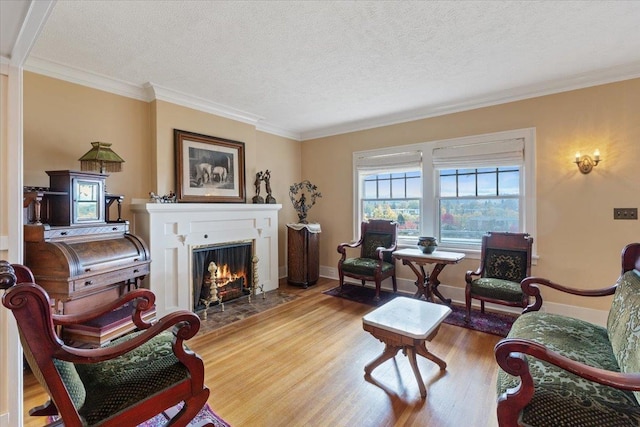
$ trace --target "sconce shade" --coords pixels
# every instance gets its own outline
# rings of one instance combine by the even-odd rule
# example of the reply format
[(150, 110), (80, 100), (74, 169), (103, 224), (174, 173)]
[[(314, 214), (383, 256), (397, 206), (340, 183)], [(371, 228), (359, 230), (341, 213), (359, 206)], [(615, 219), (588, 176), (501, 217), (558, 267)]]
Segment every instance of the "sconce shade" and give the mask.
[(122, 169), (122, 164), (124, 160), (110, 148), (112, 144), (103, 142), (91, 142), (92, 148), (84, 155), (79, 159), (82, 171), (91, 171), (103, 173), (110, 172), (120, 172)]

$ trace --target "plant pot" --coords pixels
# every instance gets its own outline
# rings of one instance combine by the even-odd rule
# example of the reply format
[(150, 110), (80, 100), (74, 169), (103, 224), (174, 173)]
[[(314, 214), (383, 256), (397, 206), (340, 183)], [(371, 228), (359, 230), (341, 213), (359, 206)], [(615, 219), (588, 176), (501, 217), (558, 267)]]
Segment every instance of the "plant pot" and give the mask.
[(424, 237), (419, 237), (418, 244), (417, 244), (419, 249), (421, 249), (423, 253), (427, 254), (431, 254), (432, 253), (436, 250), (438, 245), (435, 237), (431, 237), (423, 236)]

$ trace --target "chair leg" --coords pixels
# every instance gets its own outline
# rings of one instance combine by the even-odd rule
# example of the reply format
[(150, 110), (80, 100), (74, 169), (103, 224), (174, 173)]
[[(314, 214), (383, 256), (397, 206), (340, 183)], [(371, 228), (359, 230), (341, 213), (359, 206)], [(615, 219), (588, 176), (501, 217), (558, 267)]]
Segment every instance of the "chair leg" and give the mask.
[[(187, 426), (197, 415), (207, 402), (210, 390), (205, 389), (197, 395), (185, 401), (181, 410), (170, 420), (168, 425), (175, 426)], [(209, 426), (214, 425), (210, 422), (203, 425)]]
[(361, 283), (363, 287), (365, 286), (365, 282), (367, 282), (363, 279), (362, 281), (361, 279)]
[(397, 280), (395, 275), (392, 276), (393, 292), (396, 293), (397, 291)]
[(469, 322), (470, 320), (472, 299), (470, 289), (468, 285), (465, 290), (465, 297), (466, 311), (465, 322)]
[(378, 302), (379, 300), (380, 302), (380, 297), (381, 281), (382, 280), (379, 279), (375, 280), (375, 289), (376, 287), (374, 301)]
[(479, 301), (481, 302), (481, 313), (485, 313), (485, 307), (484, 300)]

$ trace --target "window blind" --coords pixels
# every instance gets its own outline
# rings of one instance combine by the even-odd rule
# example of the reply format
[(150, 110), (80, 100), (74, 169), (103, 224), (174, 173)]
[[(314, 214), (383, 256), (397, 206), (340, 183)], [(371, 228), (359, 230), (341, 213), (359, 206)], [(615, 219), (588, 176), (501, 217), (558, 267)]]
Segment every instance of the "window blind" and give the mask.
[(446, 169), (450, 168), (455, 169), (489, 167), (519, 165), (523, 163), (524, 159), (524, 138), (513, 139), (443, 147), (433, 149), (433, 164), (436, 169)]
[(357, 170), (363, 170), (397, 169), (406, 168), (417, 168), (421, 166), (422, 158), (422, 151), (411, 151), (402, 153), (384, 154), (367, 156), (363, 155), (356, 158), (355, 163)]

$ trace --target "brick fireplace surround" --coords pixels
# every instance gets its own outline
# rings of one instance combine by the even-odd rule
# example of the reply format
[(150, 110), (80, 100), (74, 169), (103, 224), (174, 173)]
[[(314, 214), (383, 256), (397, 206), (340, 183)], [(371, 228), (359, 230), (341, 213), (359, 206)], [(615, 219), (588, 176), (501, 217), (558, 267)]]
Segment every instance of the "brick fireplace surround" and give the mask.
[(193, 310), (193, 293), (191, 259), (193, 249), (209, 245), (250, 240), (254, 242), (255, 255), (259, 258), (258, 265), (258, 285), (262, 285), (264, 292), (278, 288), (278, 212), (283, 205), (277, 204), (167, 203), (148, 203), (144, 200), (135, 200), (131, 207), (133, 233), (143, 238), (149, 246), (151, 261), (150, 273), (143, 285), (155, 293), (157, 314), (161, 316), (178, 309)]

